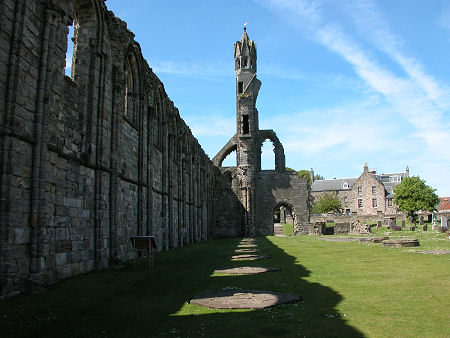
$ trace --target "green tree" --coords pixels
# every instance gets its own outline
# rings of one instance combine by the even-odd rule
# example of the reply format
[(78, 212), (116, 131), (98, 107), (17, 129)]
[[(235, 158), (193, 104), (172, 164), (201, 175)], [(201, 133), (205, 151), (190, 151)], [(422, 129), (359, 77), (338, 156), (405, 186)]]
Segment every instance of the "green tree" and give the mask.
[(315, 182), (317, 180), (324, 180), (324, 177), (322, 175), (316, 174), (315, 176), (314, 174), (314, 178)]
[(342, 206), (341, 202), (336, 194), (332, 193), (324, 193), (316, 198), (314, 203), (312, 207), (312, 213), (316, 213), (340, 212), (342, 210)]
[(302, 177), (306, 179), (308, 183), (308, 186), (312, 185), (311, 184), (310, 172), (307, 170), (300, 170), (296, 173), (301, 177)]
[(417, 214), (418, 210), (425, 211), (433, 211), (439, 202), (439, 198), (434, 189), (426, 185), (424, 180), (422, 180), (418, 177), (409, 177), (404, 179), (401, 183), (394, 188), (394, 202), (401, 211), (407, 212), (408, 217), (411, 217), (416, 224)]

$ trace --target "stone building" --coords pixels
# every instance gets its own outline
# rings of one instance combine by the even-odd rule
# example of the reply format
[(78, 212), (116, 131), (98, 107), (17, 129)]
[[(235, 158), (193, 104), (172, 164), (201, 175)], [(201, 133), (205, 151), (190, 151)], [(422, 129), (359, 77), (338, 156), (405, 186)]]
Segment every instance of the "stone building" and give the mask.
[[(273, 224), (274, 214), (282, 208), (288, 209), (293, 218), (295, 228), (305, 227), (309, 220), (308, 206), (309, 194), (306, 180), (300, 177), (294, 172), (286, 171), (284, 149), (276, 134), (273, 130), (259, 130), (258, 110), (256, 108), (256, 102), (261, 83), (257, 78), (257, 52), (255, 42), (249, 39), (245, 27), (241, 39), (234, 44), (234, 51), (236, 82), (236, 133), (212, 160), (217, 166), (221, 166), (225, 158), (235, 151), (236, 155), (236, 167), (223, 167), (222, 171), (231, 177), (233, 191), (238, 197), (245, 209), (244, 222), (246, 235), (270, 235), (274, 233)], [(275, 170), (261, 170), (261, 148), (264, 140), (269, 140), (273, 143), (275, 156)]]
[(335, 193), (339, 198), (342, 204), (344, 213), (348, 215), (355, 215), (359, 216), (368, 215), (392, 215), (398, 212), (397, 207), (393, 202), (393, 190), (405, 177), (409, 177), (409, 169), (407, 165), (405, 172), (395, 173), (387, 173), (377, 174), (375, 170), (370, 168), (365, 163), (363, 172), (359, 178), (334, 179), (328, 180), (317, 180), (311, 183), (311, 195), (314, 198), (324, 193)]
[[(103, 0), (1, 0), (0, 5), (0, 157), (0, 297), (10, 296), (24, 290), (36, 289), (65, 277), (116, 265), (129, 259), (133, 253), (129, 239), (129, 235), (154, 235), (159, 249), (164, 250), (220, 236), (242, 235), (245, 210), (241, 201), (231, 189), (238, 188), (208, 158), (164, 90), (164, 86), (144, 60), (139, 45), (125, 23), (108, 11)], [(256, 70), (256, 53), (246, 49), (241, 52), (249, 57), (247, 65), (254, 65), (239, 76), (245, 84), (240, 95), (247, 112), (245, 146), (254, 147), (253, 137), (257, 127), (254, 110), (250, 109), (260, 84), (252, 75)], [(253, 172), (247, 175), (240, 173), (240, 177), (253, 179), (242, 184), (244, 188), (258, 182), (276, 182), (287, 185), (292, 184), (289, 176), (270, 173), (257, 177)], [(75, 42), (71, 78), (64, 75), (66, 52), (69, 38)], [(258, 206), (252, 198), (254, 191), (248, 190), (248, 200), (252, 205), (252, 215), (268, 205)], [(279, 154), (278, 172), (284, 168), (284, 158)], [(74, 36), (68, 37), (68, 25), (74, 25)], [(296, 207), (295, 197), (305, 192), (300, 190), (289, 200)], [(274, 132), (266, 131), (264, 135), (276, 141)], [(241, 146), (242, 161), (248, 161)], [(244, 165), (239, 171), (254, 167)]]

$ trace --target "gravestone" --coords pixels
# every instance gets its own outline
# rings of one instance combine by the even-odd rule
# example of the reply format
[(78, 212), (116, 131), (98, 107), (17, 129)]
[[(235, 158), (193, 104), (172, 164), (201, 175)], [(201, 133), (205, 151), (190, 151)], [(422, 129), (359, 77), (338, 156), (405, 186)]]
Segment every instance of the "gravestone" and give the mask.
[(427, 224), (423, 225), (422, 229), (423, 231), (427, 231), (427, 225), (425, 225)]
[(382, 224), (382, 222), (383, 221), (379, 220), (377, 222), (377, 229), (381, 228)]
[(432, 217), (432, 230), (438, 230), (439, 228), (437, 216), (437, 213), (435, 212), (433, 212)]
[(415, 231), (415, 226), (411, 226), (410, 229), (410, 231)]
[(395, 226), (396, 228), (396, 219), (393, 217), (394, 218), (390, 218), (389, 222), (389, 226), (392, 230)]
[(406, 224), (406, 221), (404, 220), (402, 220), (402, 228), (404, 228)]
[(443, 229), (447, 229), (448, 227), (448, 220), (447, 216), (441, 216), (441, 228)]

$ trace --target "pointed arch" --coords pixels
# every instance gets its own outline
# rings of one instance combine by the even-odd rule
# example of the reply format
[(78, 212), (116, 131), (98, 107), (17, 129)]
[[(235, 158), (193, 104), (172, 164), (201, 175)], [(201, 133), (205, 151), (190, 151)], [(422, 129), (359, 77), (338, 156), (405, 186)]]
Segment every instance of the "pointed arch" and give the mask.
[(214, 165), (221, 167), (223, 162), (227, 156), (231, 154), (233, 151), (237, 151), (237, 142), (236, 142), (233, 137), (220, 151), (214, 158), (213, 161)]
[(261, 150), (263, 142), (267, 140), (271, 141), (274, 147), (275, 159), (275, 170), (281, 172), (285, 170), (285, 158), (283, 145), (282, 145), (277, 136), (273, 130), (260, 130), (258, 133), (258, 142), (260, 151), (258, 152), (259, 158), (258, 165), (259, 163), (259, 169), (261, 169)]
[(73, 25), (73, 52), (72, 61), (71, 78), (80, 86), (88, 86), (92, 71), (92, 65), (95, 58), (92, 49), (97, 45), (101, 19), (99, 15), (99, 10), (92, 0), (79, 0), (75, 2), (75, 13)]

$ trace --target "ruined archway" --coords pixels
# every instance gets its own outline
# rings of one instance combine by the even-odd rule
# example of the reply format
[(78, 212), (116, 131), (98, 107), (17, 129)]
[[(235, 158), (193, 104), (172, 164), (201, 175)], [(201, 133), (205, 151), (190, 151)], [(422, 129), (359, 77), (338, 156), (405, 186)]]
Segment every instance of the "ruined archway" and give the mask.
[(257, 163), (259, 166), (259, 170), (261, 170), (261, 150), (263, 143), (267, 140), (271, 141), (273, 145), (274, 149), (273, 150), (275, 154), (275, 170), (280, 172), (285, 170), (285, 159), (284, 150), (283, 146), (273, 130), (260, 130), (258, 133), (258, 139), (259, 151), (257, 151), (258, 160)]
[(296, 219), (295, 209), (290, 203), (283, 201), (278, 203), (272, 208), (273, 230), (274, 235), (291, 235), (293, 231)]
[(232, 139), (224, 146), (218, 154), (214, 157), (213, 162), (215, 165), (221, 167), (224, 160), (232, 153), (237, 151), (237, 143)]

